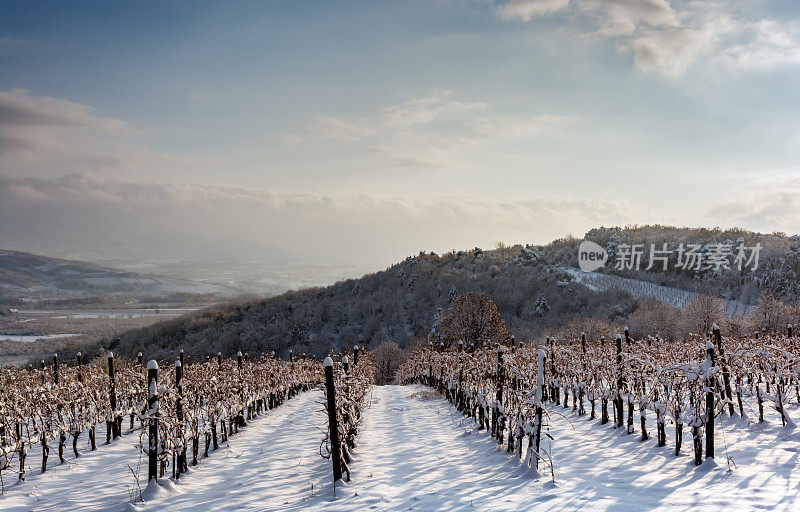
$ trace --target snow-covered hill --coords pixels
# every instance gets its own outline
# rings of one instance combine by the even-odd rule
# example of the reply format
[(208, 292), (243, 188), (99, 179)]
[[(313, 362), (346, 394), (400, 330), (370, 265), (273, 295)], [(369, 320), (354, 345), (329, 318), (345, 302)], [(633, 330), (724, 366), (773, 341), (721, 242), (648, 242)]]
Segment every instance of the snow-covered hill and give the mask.
[[(625, 434), (556, 406), (549, 413), (553, 440), (547, 442), (553, 456), (555, 483), (548, 471), (540, 475), (496, 447), (494, 440), (455, 410), (447, 401), (421, 386), (375, 386), (364, 414), (350, 483), (340, 485), (334, 498), (329, 461), (319, 457), (319, 444), (326, 417), (319, 412), (320, 390), (307, 392), (251, 422), (247, 428), (177, 482), (167, 478), (144, 492), (145, 503), (130, 499), (139, 494), (127, 465), (138, 464), (134, 434), (40, 474), (31, 474), (23, 484), (4, 483), (6, 492), (0, 499), (0, 509), (7, 511), (148, 511), (177, 510), (208, 511), (243, 510), (258, 511), (467, 510), (796, 510), (800, 503), (800, 433), (780, 426), (777, 414), (769, 415), (764, 425), (749, 425), (746, 420), (720, 418), (718, 459), (695, 468), (689, 452), (676, 457), (669, 446), (657, 449), (654, 439), (641, 443), (638, 436)], [(792, 409), (791, 415), (800, 420), (800, 410)]]

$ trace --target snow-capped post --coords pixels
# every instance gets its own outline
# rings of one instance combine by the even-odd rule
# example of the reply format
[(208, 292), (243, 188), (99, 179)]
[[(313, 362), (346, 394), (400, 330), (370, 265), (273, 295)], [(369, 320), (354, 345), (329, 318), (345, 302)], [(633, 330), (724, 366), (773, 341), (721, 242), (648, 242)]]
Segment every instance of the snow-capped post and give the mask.
[(77, 374), (77, 381), (80, 383), (84, 382), (83, 381), (82, 366), (82, 354), (81, 352), (77, 352), (76, 356)]
[(342, 479), (341, 457), (336, 406), (335, 389), (333, 371), (333, 361), (330, 357), (326, 357), (323, 363), (324, 367), (327, 402), (328, 418), (332, 465), (334, 480), (334, 493), (336, 482)]
[(629, 352), (630, 351), (631, 345), (631, 341), (629, 331), (629, 329), (626, 325), (624, 328), (624, 332), (626, 344), (626, 348)]
[(539, 466), (541, 437), (542, 419), (543, 413), (542, 406), (543, 392), (545, 384), (544, 377), (544, 371), (546, 356), (544, 349), (538, 349), (538, 355), (537, 378), (536, 399), (535, 426), (534, 434), (535, 458), (536, 462), (535, 464), (537, 471)]
[(600, 344), (601, 348), (603, 348), (605, 343), (605, 337), (606, 336), (602, 335), (600, 337)]
[(714, 381), (712, 371), (715, 364), (715, 357), (713, 343), (707, 342), (706, 346), (707, 352), (706, 369), (706, 423), (705, 427), (706, 439), (706, 459), (710, 458), (714, 458), (714, 409), (715, 409), (713, 388), (714, 390)]
[(510, 340), (511, 347), (511, 351), (514, 352), (515, 350), (516, 343), (515, 336), (513, 335), (511, 335)]
[(724, 353), (723, 343), (720, 328), (715, 324), (713, 324), (713, 334), (719, 358), (719, 362), (722, 370), (722, 374), (725, 391), (725, 397), (728, 402), (729, 415), (732, 417), (734, 413), (733, 395), (730, 380), (730, 373)]
[(16, 437), (18, 441), (18, 445), (19, 471), (18, 475), (19, 481), (25, 481), (25, 461), (27, 452), (27, 448), (25, 446), (25, 441), (23, 437), (23, 423), (19, 421), (16, 425)]
[(293, 350), (290, 349), (289, 354), (289, 360), (293, 367), (294, 360), (293, 351)]
[(218, 372), (221, 368), (222, 364), (222, 356), (221, 352), (218, 352), (217, 356), (218, 368)]
[(148, 481), (158, 478), (158, 426), (157, 422), (158, 414), (158, 392), (157, 381), (158, 365), (155, 360), (150, 360), (147, 364), (148, 398), (149, 433), (148, 440)]
[(502, 444), (503, 440), (503, 427), (501, 420), (500, 421), (503, 393), (504, 370), (503, 365), (503, 353), (502, 346), (498, 344), (497, 361), (496, 394), (496, 400), (494, 412), (495, 433), (499, 444)]
[(355, 345), (354, 348), (354, 358), (353, 362), (354, 366), (358, 364), (359, 353), (360, 349), (358, 345)]
[[(177, 392), (176, 409), (176, 414), (178, 422), (179, 433), (179, 438), (183, 438), (184, 421), (183, 410), (183, 391), (181, 382), (183, 374), (183, 366), (181, 361), (179, 358), (175, 363), (175, 383)], [(185, 471), (186, 465), (186, 450), (184, 446), (179, 446), (178, 449), (177, 462), (177, 466), (175, 469), (175, 478), (179, 479), (181, 473)]]
[(138, 352), (137, 357), (137, 363), (138, 365), (142, 365), (143, 363), (143, 356), (142, 352)]
[(349, 358), (345, 355), (342, 360), (343, 368), (345, 375), (348, 374), (349, 370)]
[(622, 351), (622, 342), (621, 335), (617, 334), (616, 339), (617, 390), (617, 396), (615, 400), (615, 427), (622, 427), (624, 418), (623, 391), (624, 383), (622, 371), (622, 364), (623, 360)]
[(182, 349), (180, 349), (179, 356), (179, 361), (181, 364), (182, 367), (185, 363), (185, 357), (184, 350)]
[(59, 384), (59, 375), (58, 358), (58, 354), (54, 352), (53, 361), (53, 372), (54, 384)]
[(241, 351), (238, 351), (237, 353), (238, 383), (239, 396), (242, 403), (243, 407), (240, 411), (236, 419), (237, 425), (237, 432), (239, 427), (245, 427), (246, 425), (244, 414), (244, 408), (246, 406), (245, 399), (244, 387), (243, 370), (243, 355)]
[(41, 366), (41, 384), (43, 385), (45, 384), (46, 376), (46, 364), (44, 359), (43, 358), (40, 362)]
[(463, 340), (459, 340), (458, 342), (458, 346), (459, 352), (463, 352), (463, 348), (464, 348), (463, 344)]
[(115, 382), (114, 355), (112, 351), (108, 351), (107, 358), (109, 381), (109, 391), (110, 417), (106, 420), (107, 432), (106, 436), (107, 440), (108, 444), (112, 438), (116, 439), (117, 435), (116, 422), (117, 396), (116, 398)]

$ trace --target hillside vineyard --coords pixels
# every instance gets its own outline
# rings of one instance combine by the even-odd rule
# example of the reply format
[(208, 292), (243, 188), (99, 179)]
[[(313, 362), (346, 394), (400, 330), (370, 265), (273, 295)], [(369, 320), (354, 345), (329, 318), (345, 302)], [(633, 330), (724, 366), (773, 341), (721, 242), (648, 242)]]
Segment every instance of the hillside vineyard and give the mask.
[[(792, 336), (791, 325), (786, 335), (756, 337), (723, 337), (718, 326), (707, 336), (694, 336), (684, 341), (670, 343), (656, 336), (634, 341), (626, 328), (625, 336), (617, 335), (615, 340), (581, 338), (560, 343), (549, 337), (541, 347), (517, 345), (512, 337), (508, 343), (465, 351), (463, 344), (417, 349), (400, 369), (398, 378), (405, 383), (423, 383), (438, 390), (460, 411), (496, 438), (497, 444), (538, 470), (543, 462), (553, 472), (553, 455), (542, 448), (542, 435), (558, 438), (569, 433), (550, 430), (552, 416), (569, 410), (610, 427), (607, 433), (620, 429), (645, 441), (654, 436), (658, 448), (667, 446), (667, 421), (673, 424), (672, 450), (675, 456), (682, 454), (685, 427), (686, 441), (697, 465), (718, 455), (715, 419), (722, 415), (745, 419), (753, 415), (761, 424), (769, 410), (778, 415), (783, 426), (792, 430), (795, 425), (787, 409), (800, 403), (800, 340)], [(656, 417), (656, 432), (648, 432), (646, 425), (649, 414)]]
[[(787, 410), (800, 404), (800, 348), (790, 326), (786, 335), (764, 335), (757, 338), (724, 336), (716, 325), (710, 334), (672, 343), (655, 336), (633, 340), (628, 331), (612, 340), (585, 338), (559, 342), (549, 337), (540, 346), (517, 344), (513, 336), (501, 343), (465, 347), (464, 343), (417, 348), (399, 369), (396, 379), (403, 384), (422, 384), (447, 398), (454, 408), (496, 439), (497, 448), (537, 471), (545, 469), (554, 481), (559, 459), (542, 444), (543, 436), (554, 440), (571, 434), (552, 428), (554, 417), (568, 412), (597, 422), (596, 436), (621, 431), (677, 455), (688, 450), (697, 466), (720, 455), (717, 417), (737, 417), (761, 423), (772, 413), (787, 430), (795, 426)], [(177, 481), (191, 467), (199, 465), (252, 421), (303, 392), (324, 386), (328, 398), (320, 403), (328, 424), (318, 454), (331, 461), (334, 480), (351, 481), (352, 451), (356, 449), (362, 415), (373, 382), (374, 361), (370, 352), (358, 348), (320, 361), (291, 354), (288, 362), (268, 355), (254, 358), (238, 353), (236, 359), (211, 358), (199, 363), (187, 363), (182, 356), (171, 365), (115, 359), (112, 353), (85, 366), (80, 356), (71, 366), (54, 357), (50, 365), (2, 370), (3, 393), (0, 404), (0, 473), (5, 487), (15, 479), (23, 482), (30, 471), (29, 457), (34, 446), (40, 448), (40, 474), (49, 471), (51, 444), (56, 443), (58, 462), (83, 456), (79, 443), (85, 443), (89, 451), (99, 450), (122, 436), (134, 436), (141, 458), (147, 457), (147, 481), (168, 477)], [(137, 482), (145, 482), (144, 470), (138, 471), (130, 469)], [(105, 426), (105, 440), (97, 439), (98, 426)], [(648, 431), (648, 417), (655, 418), (655, 431)], [(137, 500), (146, 496), (139, 487)], [(668, 445), (667, 423), (672, 429)]]

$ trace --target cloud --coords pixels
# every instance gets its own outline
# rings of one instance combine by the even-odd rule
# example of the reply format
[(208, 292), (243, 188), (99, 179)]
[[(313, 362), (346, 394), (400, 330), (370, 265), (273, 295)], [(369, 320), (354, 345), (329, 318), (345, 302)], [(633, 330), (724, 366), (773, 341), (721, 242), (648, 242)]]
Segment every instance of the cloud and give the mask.
[(130, 131), (130, 127), (125, 122), (115, 119), (98, 116), (92, 109), (84, 105), (56, 98), (41, 96), (32, 96), (25, 90), (13, 89), (9, 91), (0, 91), (0, 155), (21, 154), (25, 156), (34, 156), (40, 152), (68, 151), (68, 143), (77, 131), (84, 136), (88, 134), (117, 134)]
[(722, 70), (765, 69), (780, 65), (800, 65), (800, 31), (795, 23), (755, 17), (740, 9), (742, 4), (704, 1), (687, 2), (675, 7), (667, 0), (543, 0), (512, 0), (495, 2), (495, 9), (502, 19), (518, 18), (527, 21), (541, 15), (559, 13), (584, 36), (595, 36), (610, 40), (623, 52), (632, 54), (635, 67), (643, 71), (674, 78), (681, 76), (699, 62), (715, 63)]
[(787, 173), (771, 173), (747, 174), (737, 177), (746, 179), (749, 187), (736, 193), (737, 200), (727, 199), (709, 208), (707, 215), (711, 219), (725, 219), (726, 224), (743, 226), (764, 232), (783, 231), (790, 234), (800, 234), (800, 180), (797, 176), (797, 170)]
[(608, 36), (617, 36), (633, 34), (639, 26), (646, 25), (653, 27), (675, 27), (679, 26), (677, 14), (672, 8), (667, 0), (577, 0), (580, 7), (585, 10), (598, 12), (601, 18), (600, 22), (599, 33)]
[(539, 242), (560, 236), (569, 231), (585, 230), (599, 223), (627, 223), (642, 214), (624, 201), (609, 201), (569, 196), (532, 197), (524, 201), (498, 200), (468, 194), (415, 197), (359, 193), (335, 195), (278, 192), (273, 190), (204, 183), (137, 183), (85, 175), (69, 175), (54, 179), (0, 177), (0, 236), (3, 246), (35, 251), (91, 254), (120, 259), (136, 256), (154, 259), (169, 257), (199, 259), (224, 251), (254, 258), (253, 247), (270, 244), (322, 260), (334, 254), (348, 260), (380, 266), (390, 264), (420, 250), (446, 250), (492, 244), (497, 241)]
[(540, 195), (508, 200), (469, 194), (443, 194), (423, 196), (383, 195), (366, 193), (338, 194), (290, 193), (266, 189), (193, 182), (132, 182), (87, 175), (68, 175), (53, 179), (0, 177), (0, 237), (4, 247), (66, 256), (147, 261), (166, 259), (201, 261), (238, 257), (240, 261), (266, 257), (272, 247), (304, 255), (304, 259), (319, 262), (338, 260), (379, 268), (422, 250), (442, 251), (492, 245), (495, 241), (541, 243), (572, 233), (579, 235), (596, 226), (653, 223), (703, 224), (795, 233), (800, 231), (800, 180), (779, 182), (759, 195), (737, 194), (738, 200), (728, 199), (710, 206), (706, 211), (688, 211), (677, 219), (622, 198), (583, 197), (568, 193)]
[(728, 44), (715, 59), (720, 62), (732, 68), (769, 68), (780, 65), (793, 64), (800, 64), (800, 31), (795, 27), (788, 27), (771, 20), (761, 20), (756, 22), (741, 25), (737, 27), (740, 34), (741, 42)]
[(638, 36), (620, 43), (621, 48), (633, 52), (635, 65), (643, 71), (655, 73), (670, 77), (677, 77), (683, 75), (696, 60), (701, 55), (708, 51), (709, 45), (713, 39), (713, 35), (707, 31), (682, 28), (670, 28), (663, 30), (650, 30), (644, 31)]
[(322, 142), (354, 145), (369, 156), (377, 159), (375, 167), (396, 171), (401, 168), (422, 170), (453, 167), (463, 150), (491, 143), (511, 142), (528, 138), (558, 135), (566, 124), (577, 120), (575, 116), (547, 114), (511, 116), (500, 114), (488, 103), (463, 101), (451, 98), (449, 93), (411, 99), (399, 104), (386, 106), (364, 116), (349, 119), (327, 116), (320, 117), (300, 133), (281, 134), (284, 141), (297, 144), (308, 143), (318, 144)]
[(510, 0), (497, 6), (497, 9), (501, 17), (505, 19), (511, 19), (518, 18), (525, 21), (530, 21), (532, 18), (557, 12), (566, 8), (569, 4), (569, 0)]

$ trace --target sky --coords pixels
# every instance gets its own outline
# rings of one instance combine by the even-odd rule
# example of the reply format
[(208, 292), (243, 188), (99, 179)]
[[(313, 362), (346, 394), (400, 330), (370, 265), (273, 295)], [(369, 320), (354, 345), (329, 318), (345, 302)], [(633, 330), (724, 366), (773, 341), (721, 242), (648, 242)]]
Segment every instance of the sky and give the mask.
[(310, 2), (230, 1), (0, 1), (0, 247), (60, 256), (128, 260), (222, 254), (243, 258), (303, 258), (353, 263), (376, 270), (422, 250), (438, 252), (504, 243), (539, 243), (599, 226), (651, 223), (748, 228), (765, 232), (800, 233), (800, 2), (793, 0), (670, 1), (666, 0), (463, 0)]

